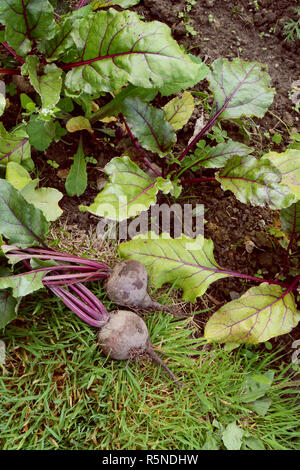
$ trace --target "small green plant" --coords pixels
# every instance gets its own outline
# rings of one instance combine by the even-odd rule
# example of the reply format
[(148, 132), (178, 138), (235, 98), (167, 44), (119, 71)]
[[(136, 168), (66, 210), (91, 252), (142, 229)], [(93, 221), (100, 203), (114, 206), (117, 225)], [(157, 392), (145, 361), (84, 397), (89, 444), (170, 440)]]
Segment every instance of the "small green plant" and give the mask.
[(191, 18), (190, 17), (190, 13), (192, 9), (193, 6), (197, 3), (196, 0), (186, 0), (186, 3), (184, 7), (184, 10), (178, 13), (178, 17), (183, 19), (187, 35), (195, 36), (199, 33), (192, 27), (193, 22)]
[(295, 8), (295, 12), (297, 13), (298, 17), (298, 19), (294, 20), (295, 19), (291, 19), (284, 25), (283, 32), (284, 36), (285, 34), (285, 40), (288, 41), (295, 41), (296, 39), (300, 39), (300, 6), (299, 6)]

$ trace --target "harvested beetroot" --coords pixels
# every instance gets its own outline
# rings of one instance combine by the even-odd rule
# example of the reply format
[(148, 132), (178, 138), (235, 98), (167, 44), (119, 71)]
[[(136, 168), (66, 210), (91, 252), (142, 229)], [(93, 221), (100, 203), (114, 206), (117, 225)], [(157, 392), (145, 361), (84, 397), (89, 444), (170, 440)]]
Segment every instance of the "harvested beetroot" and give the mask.
[(148, 355), (156, 363), (162, 366), (170, 375), (177, 385), (183, 385), (177, 379), (173, 372), (168, 368), (164, 362), (155, 352), (151, 343), (147, 327), (144, 321), (136, 314), (130, 311), (124, 310), (114, 311), (109, 313), (110, 319), (98, 332), (98, 341), (105, 355), (109, 355), (110, 358), (118, 360), (132, 360), (139, 357)]
[(116, 265), (109, 277), (106, 286), (108, 295), (111, 300), (118, 305), (134, 308), (139, 308), (161, 310), (170, 310), (170, 306), (164, 306), (159, 303), (152, 300), (147, 291), (148, 281), (148, 275), (144, 265), (137, 261), (133, 260), (127, 260)]

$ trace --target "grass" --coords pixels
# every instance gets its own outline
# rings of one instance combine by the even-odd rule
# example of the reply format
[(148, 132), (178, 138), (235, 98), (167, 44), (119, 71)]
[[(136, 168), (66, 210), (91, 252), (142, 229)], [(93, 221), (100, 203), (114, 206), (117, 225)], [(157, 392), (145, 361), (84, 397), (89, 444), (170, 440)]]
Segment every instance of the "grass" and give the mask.
[[(162, 353), (169, 366), (187, 385), (179, 390), (162, 370), (147, 360), (140, 363), (114, 362), (102, 357), (100, 349), (95, 342), (95, 331), (75, 317), (60, 301), (43, 290), (34, 296), (23, 299), (18, 319), (7, 326), (2, 337), (6, 344), (7, 356), (0, 378), (0, 444), (2, 449), (78, 449), (116, 450), (121, 449), (163, 450), (174, 449), (224, 449), (223, 432), (231, 422), (244, 432), (242, 448), (246, 448), (251, 439), (258, 445), (267, 449), (300, 449), (300, 430), (299, 426), (300, 406), (298, 391), (292, 377), (295, 373), (280, 354), (249, 346), (240, 348), (230, 353), (218, 346), (207, 345), (200, 339), (193, 338), (196, 327), (192, 319), (178, 320), (166, 314), (147, 314), (145, 317), (155, 349)], [(257, 413), (245, 399), (245, 390), (250, 377), (257, 376), (266, 380), (262, 374), (274, 370), (274, 380), (262, 397), (269, 400), (270, 406), (264, 415)], [(106, 301), (104, 294), (95, 282), (93, 290)]]

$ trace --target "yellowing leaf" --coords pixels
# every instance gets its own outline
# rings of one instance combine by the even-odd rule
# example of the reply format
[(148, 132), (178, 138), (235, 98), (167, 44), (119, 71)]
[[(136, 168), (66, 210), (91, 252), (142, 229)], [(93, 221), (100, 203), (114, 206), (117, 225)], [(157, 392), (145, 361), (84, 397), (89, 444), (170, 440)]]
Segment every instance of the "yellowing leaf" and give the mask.
[(191, 93), (186, 91), (181, 95), (183, 96), (176, 97), (167, 103), (163, 108), (164, 112), (165, 112), (166, 120), (172, 125), (175, 130), (181, 129), (189, 120), (193, 112), (194, 108), (194, 99)]
[(292, 293), (277, 285), (270, 285), (266, 283), (262, 283), (261, 285), (251, 288), (243, 295), (238, 299), (228, 303), (219, 309), (209, 320), (206, 325), (204, 334), (207, 339), (221, 343), (228, 342), (256, 344), (260, 342), (264, 342), (274, 337), (290, 332), (298, 323), (300, 319), (300, 312), (297, 311), (294, 297)]
[(10, 182), (16, 189), (21, 190), (31, 181), (31, 178), (27, 170), (19, 164), (15, 162), (8, 162), (6, 168), (6, 180)]
[(72, 118), (67, 121), (66, 125), (66, 129), (70, 132), (76, 132), (82, 130), (86, 130), (92, 134), (93, 132), (91, 125), (89, 120), (83, 116), (78, 116)]
[(282, 175), (282, 183), (286, 184), (299, 200), (300, 198), (300, 151), (296, 149), (289, 149), (286, 151), (281, 153), (273, 152), (266, 154), (263, 158), (268, 160), (279, 170)]

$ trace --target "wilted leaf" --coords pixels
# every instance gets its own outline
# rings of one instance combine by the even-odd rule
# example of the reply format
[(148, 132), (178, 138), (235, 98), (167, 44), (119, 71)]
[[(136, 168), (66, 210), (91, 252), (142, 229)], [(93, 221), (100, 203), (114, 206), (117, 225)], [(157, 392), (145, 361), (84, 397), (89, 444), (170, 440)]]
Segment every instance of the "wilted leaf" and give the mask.
[(88, 132), (93, 133), (90, 122), (88, 119), (83, 116), (76, 116), (78, 117), (73, 117), (68, 120), (66, 124), (66, 128), (70, 133), (75, 132), (83, 130), (87, 130)]
[(132, 133), (139, 141), (142, 146), (146, 149), (159, 154), (160, 156), (164, 156), (171, 148), (176, 141), (176, 135), (172, 126), (166, 120), (165, 113), (161, 110), (153, 107), (143, 102), (138, 98), (127, 98), (124, 102), (123, 112), (126, 122)]
[(268, 159), (280, 172), (282, 176), (282, 182), (288, 186), (293, 193), (294, 193), (298, 201), (300, 198), (300, 151), (295, 149), (289, 149), (284, 152), (280, 153), (275, 152), (271, 152), (265, 155), (264, 155), (263, 159)]
[(183, 51), (172, 37), (170, 28), (166, 25), (157, 21), (144, 23), (135, 12), (127, 11), (118, 12), (112, 8), (107, 11), (100, 11), (87, 18), (81, 18), (75, 21), (72, 36), (78, 52), (77, 60), (72, 60), (73, 64), (62, 66), (66, 70), (71, 69), (67, 74), (65, 83), (70, 93), (84, 92), (89, 94), (104, 91), (113, 91), (122, 87), (128, 82), (140, 87), (149, 88), (160, 88), (167, 84), (169, 85), (169, 94), (178, 92), (185, 88), (195, 85), (198, 79), (199, 64), (195, 64)]
[(135, 216), (141, 212), (148, 209), (150, 205), (155, 203), (158, 189), (155, 179), (154, 181), (133, 162), (127, 156), (113, 158), (104, 168), (105, 173), (110, 177), (103, 191), (98, 194), (91, 206), (80, 206), (80, 210), (88, 211), (98, 216), (120, 221)]
[(39, 59), (36, 55), (31, 55), (26, 58), (26, 62), (22, 67), (22, 75), (28, 74), (31, 85), (32, 85), (41, 98), (43, 108), (51, 109), (55, 107), (58, 102), (60, 98), (60, 94), (62, 85), (62, 70), (53, 64), (49, 64), (45, 66), (43, 75), (38, 75), (38, 69)]
[(31, 50), (32, 43), (34, 39), (38, 40), (43, 38), (50, 37), (53, 32), (55, 25), (53, 14), (53, 8), (49, 1), (45, 0), (5, 0), (0, 8), (0, 23), (6, 25), (5, 36), (5, 40), (10, 46), (14, 48), (17, 53), (24, 56)]
[(253, 287), (238, 299), (230, 302), (219, 309), (208, 321), (205, 328), (205, 337), (210, 340), (223, 343), (228, 342), (256, 344), (260, 342), (264, 342), (274, 337), (290, 332), (298, 323), (300, 319), (300, 314), (297, 310), (293, 294), (277, 285), (271, 285), (263, 283), (259, 286)]
[(189, 120), (194, 110), (194, 100), (193, 96), (190, 92), (186, 91), (180, 96), (176, 97), (167, 103), (163, 108), (165, 113), (166, 119), (172, 126), (176, 130), (181, 129)]
[(47, 231), (49, 226), (42, 212), (27, 202), (24, 198), (10, 183), (5, 180), (0, 179), (0, 233), (12, 244), (22, 247), (37, 245), (41, 244)]
[(231, 190), (242, 203), (262, 206), (267, 205), (272, 209), (281, 209), (289, 206), (294, 202), (295, 197), (287, 186), (280, 184), (281, 178), (280, 172), (274, 167), (268, 159), (261, 159), (259, 160), (254, 157), (246, 156), (233, 156), (227, 163), (224, 169), (216, 174), (216, 178), (221, 184), (223, 190)]
[(65, 185), (66, 190), (68, 195), (72, 197), (75, 195), (80, 197), (86, 189), (87, 185), (87, 176), (85, 156), (84, 157), (82, 142), (82, 138), (80, 138), (78, 149), (74, 156), (74, 160), (67, 177)]
[(233, 61), (223, 58), (219, 58), (212, 63), (212, 70), (208, 74), (207, 79), (210, 84), (210, 88), (214, 95), (215, 100), (214, 107), (216, 112), (220, 110), (224, 104), (224, 110), (221, 115), (221, 118), (238, 118), (242, 116), (256, 116), (262, 118), (271, 104), (275, 93), (274, 89), (269, 87), (271, 79), (267, 73), (262, 71), (262, 64), (255, 62), (248, 62), (236, 57)]
[(175, 283), (175, 287), (183, 289), (183, 299), (191, 302), (195, 301), (197, 297), (203, 295), (211, 283), (219, 279), (230, 276), (231, 275), (221, 268), (216, 262), (213, 255), (213, 241), (205, 239), (200, 235), (195, 239), (183, 236), (182, 234), (182, 238), (173, 239), (165, 233), (158, 237), (154, 234), (150, 233), (147, 238), (141, 237), (137, 237), (128, 242), (121, 243), (119, 247), (119, 252), (121, 256), (127, 259), (134, 259), (144, 264), (149, 273), (151, 283), (158, 288), (167, 283)]

